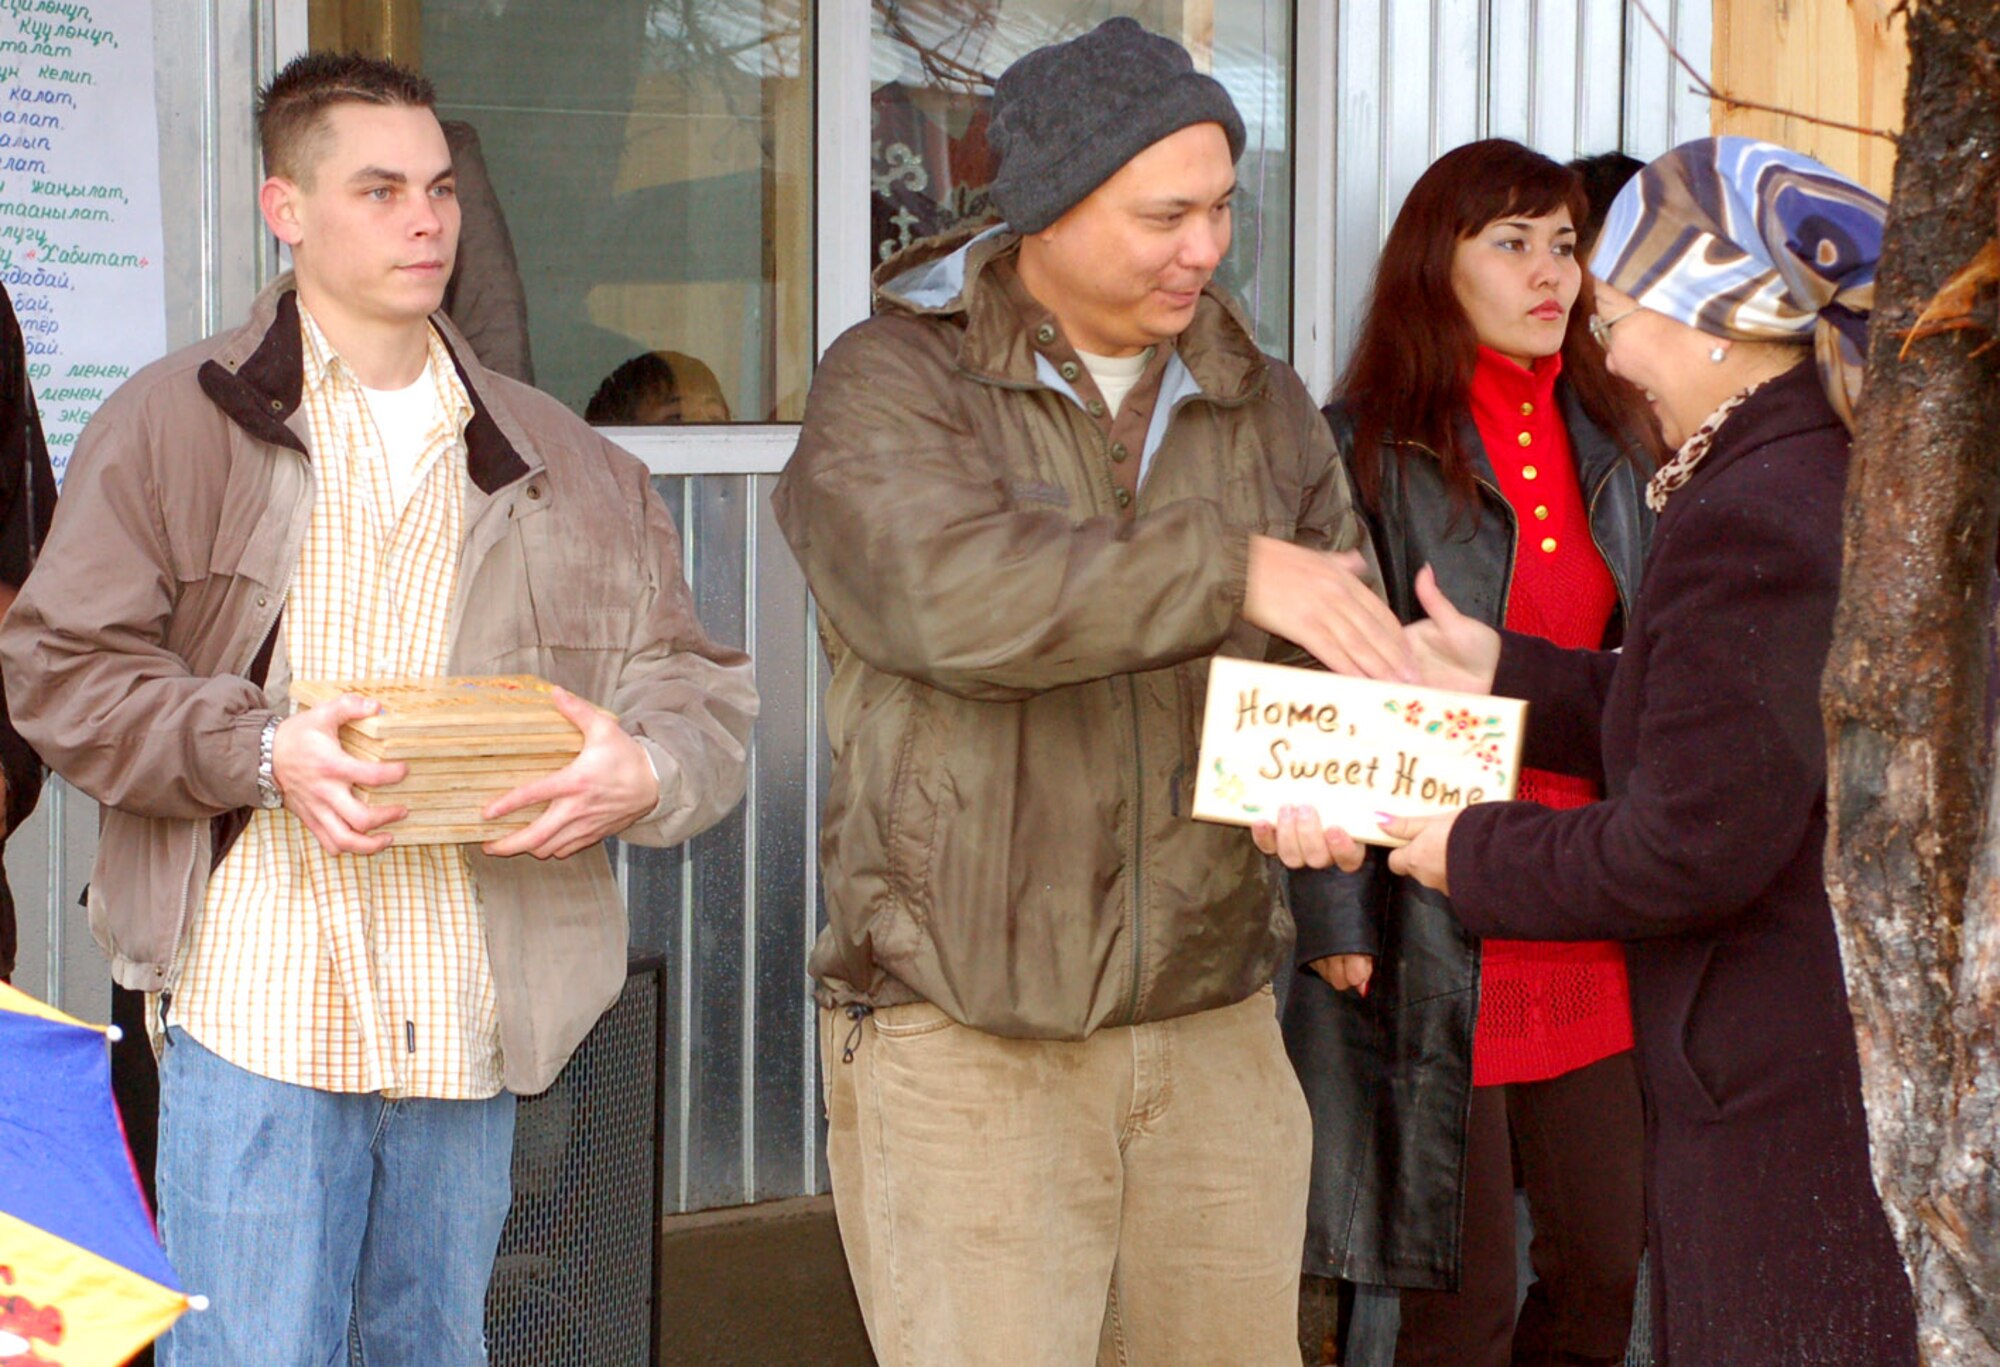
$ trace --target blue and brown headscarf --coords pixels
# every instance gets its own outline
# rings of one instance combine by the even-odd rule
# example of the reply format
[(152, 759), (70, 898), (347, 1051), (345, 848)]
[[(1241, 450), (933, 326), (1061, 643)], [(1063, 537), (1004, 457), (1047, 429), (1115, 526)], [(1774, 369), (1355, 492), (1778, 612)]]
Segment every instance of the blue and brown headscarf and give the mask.
[(1812, 342), (1823, 384), (1833, 406), (1851, 431), (1861, 385), (1886, 205), (1876, 196), (1813, 159), (1767, 142), (1734, 136), (1690, 141), (1652, 162), (1630, 180), (1613, 203), (1592, 256), (1593, 273), (1642, 305), (1716, 337), (1755, 341)]

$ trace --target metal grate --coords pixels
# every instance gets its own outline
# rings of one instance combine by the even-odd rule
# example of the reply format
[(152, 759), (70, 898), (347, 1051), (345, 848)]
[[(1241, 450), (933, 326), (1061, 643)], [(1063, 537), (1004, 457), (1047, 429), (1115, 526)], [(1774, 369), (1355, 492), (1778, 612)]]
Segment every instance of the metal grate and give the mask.
[(523, 1099), (518, 1109), (512, 1173), (513, 1203), (504, 1228), (487, 1297), (486, 1330), (491, 1367), (645, 1367), (654, 1360), (653, 1327), (659, 1193), (662, 961), (634, 959), (625, 989), (546, 1093)]

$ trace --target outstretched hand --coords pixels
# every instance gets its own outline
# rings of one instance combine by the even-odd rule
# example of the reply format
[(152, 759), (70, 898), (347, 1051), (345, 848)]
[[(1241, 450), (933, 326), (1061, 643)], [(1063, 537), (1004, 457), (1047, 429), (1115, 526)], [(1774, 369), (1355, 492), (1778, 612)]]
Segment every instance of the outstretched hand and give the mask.
[(383, 787), (402, 781), (408, 766), (400, 762), (369, 762), (349, 755), (338, 740), (341, 726), (371, 716), (380, 709), (377, 701), (347, 694), (301, 711), (281, 721), (273, 737), (272, 770), (285, 804), (329, 854), (373, 855), (388, 847), (393, 837), (379, 829), (407, 815), (405, 806), (367, 806), (353, 791), (355, 787)]
[(1399, 620), (1363, 577), (1367, 563), (1359, 551), (1323, 552), (1258, 534), (1249, 538), (1249, 557), (1242, 616), (1252, 625), (1303, 648), (1335, 672), (1405, 682), (1417, 682), (1415, 666)]
[(1499, 661), (1501, 638), (1492, 628), (1458, 611), (1438, 586), (1433, 569), (1427, 565), (1416, 575), (1413, 588), (1427, 616), (1401, 629), (1418, 669), (1421, 684), (1462, 693), (1490, 694)]
[(547, 801), (548, 807), (526, 827), (483, 845), (484, 852), (500, 857), (528, 853), (540, 859), (564, 858), (623, 830), (652, 810), (659, 800), (659, 784), (644, 749), (619, 724), (616, 718), (564, 689), (556, 688), (551, 696), (558, 711), (582, 732), (585, 743), (576, 758), (557, 773), (523, 784), (489, 804), (481, 815), (495, 821), (521, 808)]

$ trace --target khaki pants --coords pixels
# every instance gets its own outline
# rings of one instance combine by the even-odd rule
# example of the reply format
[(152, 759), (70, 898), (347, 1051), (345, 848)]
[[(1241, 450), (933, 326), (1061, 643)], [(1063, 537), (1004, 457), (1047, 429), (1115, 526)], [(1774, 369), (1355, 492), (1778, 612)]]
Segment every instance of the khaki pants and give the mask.
[[(882, 1009), (855, 1028), (844, 1015), (821, 1012), (821, 1046), (829, 1121), (827, 1156), (844, 1247), (874, 1350), (883, 1367), (1299, 1367), (1296, 1324), (1310, 1153), (1310, 1120), (1265, 990), (1238, 1004), (1179, 1019), (1104, 1030), (1081, 1042), (1010, 1040), (960, 1026), (928, 1003)], [(852, 1062), (841, 1061), (852, 1034)]]

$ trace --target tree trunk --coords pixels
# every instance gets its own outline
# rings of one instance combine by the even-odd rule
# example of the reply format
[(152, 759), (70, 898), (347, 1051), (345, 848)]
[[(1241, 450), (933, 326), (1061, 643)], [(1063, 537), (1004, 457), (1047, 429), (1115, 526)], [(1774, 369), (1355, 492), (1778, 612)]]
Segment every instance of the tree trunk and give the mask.
[(1974, 354), (1989, 338), (1983, 329), (1953, 330), (1918, 339), (1898, 358), (1918, 311), (1994, 237), (2000, 172), (2000, 7), (1991, 0), (1917, 0), (1910, 15), (1911, 68), (1906, 113), (1871, 330), (1868, 387), (1859, 415), (1845, 519), (1845, 574), (1824, 698), (1830, 755), (1830, 832), (1827, 871), (1860, 1049), (1876, 1179), (1915, 1284), (1922, 1348), (1929, 1367), (2000, 1367), (2000, 869), (2000, 805), (1988, 810), (1987, 678), (2000, 475), (2000, 349)]

